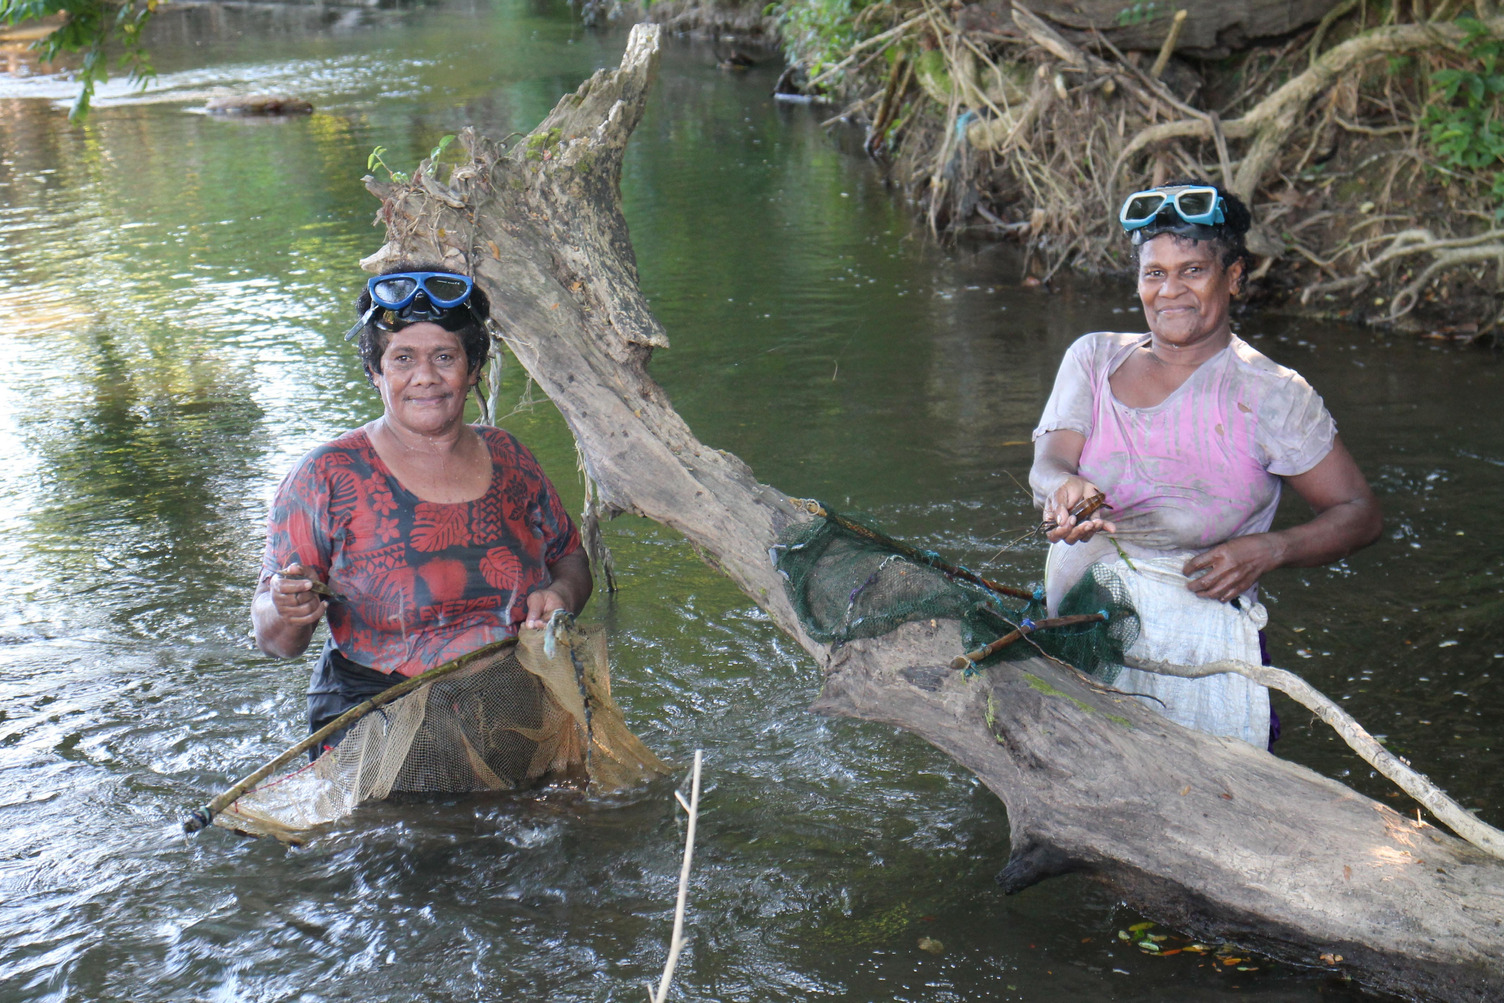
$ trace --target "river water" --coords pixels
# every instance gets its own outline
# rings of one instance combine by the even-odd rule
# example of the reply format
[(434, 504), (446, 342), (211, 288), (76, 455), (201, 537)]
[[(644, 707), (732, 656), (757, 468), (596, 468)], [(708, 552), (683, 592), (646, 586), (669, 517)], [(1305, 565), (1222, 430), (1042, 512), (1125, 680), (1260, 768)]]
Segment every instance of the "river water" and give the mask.
[[(363, 276), (354, 263), (381, 242), (361, 178), (373, 146), (400, 170), (465, 123), (496, 137), (527, 129), (589, 73), (619, 61), (624, 31), (586, 32), (556, 3), (476, 0), (405, 10), (191, 6), (158, 16), (153, 45), (159, 79), (144, 96), (112, 81), (87, 126), (66, 123), (71, 84), (15, 57), (25, 75), (0, 79), (0, 750), (0, 1000), (640, 1000), (665, 959), (683, 830), (669, 780), (607, 800), (540, 794), (370, 806), (301, 848), (177, 828), (183, 812), (299, 738), (307, 664), (266, 659), (250, 645), (246, 615), (270, 492), (298, 455), (379, 410), (341, 336)], [(708, 49), (670, 39), (653, 101), (628, 153), (622, 189), (646, 293), (674, 342), (653, 368), (702, 440), (742, 455), (772, 485), (864, 513), (893, 533), (1020, 584), (1039, 577), (1040, 547), (1014, 541), (1037, 518), (1026, 501), (1027, 437), (1066, 345), (1088, 329), (1143, 327), (1128, 285), (1065, 280), (1051, 292), (1022, 288), (1017, 255), (994, 245), (936, 248), (851, 140), (820, 128), (829, 110), (778, 107), (768, 97), (776, 66), (724, 75)], [(680, 765), (705, 749), (706, 785), (678, 998), (700, 1000), (1362, 999), (1326, 976), (1252, 958), (1238, 965), (1188, 951), (1156, 958), (1118, 940), (1139, 918), (1086, 879), (1061, 878), (1005, 899), (991, 880), (1008, 855), (1005, 811), (973, 777), (910, 734), (807, 712), (821, 684), (816, 666), (670, 531), (627, 517), (607, 526), (623, 588), (593, 600), (584, 617), (609, 629), (618, 701), (647, 743)], [(1504, 825), (1504, 611), (1495, 500), (1504, 492), (1504, 374), (1496, 356), (1338, 326), (1249, 313), (1236, 325), (1263, 352), (1302, 371), (1323, 393), (1387, 510), (1381, 543), (1330, 569), (1280, 571), (1266, 579), (1275, 663), (1300, 671), (1486, 820)], [(1284, 702), (1283, 754), (1412, 811), (1320, 725)], [(532, 445), (574, 509), (581, 498), (568, 431), (545, 399), (502, 422)], [(291, 91), (315, 103), (315, 115), (277, 123), (215, 119), (199, 110), (218, 92)], [(525, 378), (513, 365), (508, 398), (527, 403)]]

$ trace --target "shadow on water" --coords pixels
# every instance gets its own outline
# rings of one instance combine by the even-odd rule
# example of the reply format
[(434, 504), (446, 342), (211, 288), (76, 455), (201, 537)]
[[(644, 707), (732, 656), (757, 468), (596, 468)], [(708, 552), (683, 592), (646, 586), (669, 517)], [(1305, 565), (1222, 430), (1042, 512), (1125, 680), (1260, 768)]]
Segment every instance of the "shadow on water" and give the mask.
[[(682, 833), (667, 781), (603, 801), (559, 793), (371, 805), (301, 848), (176, 830), (182, 811), (299, 738), (307, 667), (254, 653), (245, 624), (267, 503), (280, 477), (305, 450), (375, 415), (378, 405), (341, 336), (378, 232), (360, 179), (373, 146), (404, 168), (465, 123), (497, 137), (528, 128), (591, 72), (618, 61), (623, 34), (584, 32), (560, 5), (504, 2), (380, 9), (189, 7), (156, 20), (157, 84), (142, 97), (111, 85), (86, 127), (64, 122), (71, 84), (40, 74), (0, 82), (0, 298), (9, 323), (0, 381), (0, 771), (0, 999), (638, 999), (664, 961)], [(1010, 543), (1037, 519), (1024, 490), (1031, 428), (1066, 345), (1085, 330), (1142, 327), (1129, 287), (1066, 280), (1053, 294), (1024, 289), (1010, 248), (930, 245), (870, 163), (832, 143), (816, 110), (774, 104), (771, 67), (725, 75), (709, 49), (671, 41), (653, 102), (628, 154), (622, 189), (646, 293), (674, 343), (653, 368), (702, 440), (742, 455), (769, 484), (868, 514), (890, 532), (1022, 584), (1039, 577), (1038, 545)], [(712, 1000), (853, 999), (1356, 999), (1355, 991), (1266, 961), (1233, 967), (1204, 956), (1148, 957), (1116, 937), (1136, 920), (1101, 887), (1070, 877), (1003, 899), (991, 879), (1007, 857), (1007, 821), (998, 799), (940, 753), (893, 729), (810, 715), (819, 673), (765, 616), (662, 527), (624, 516), (607, 527), (624, 588), (586, 611), (610, 632), (618, 702), (650, 746), (680, 764), (704, 747), (708, 773), (680, 995)], [(1302, 672), (1489, 820), (1504, 823), (1504, 759), (1487, 724), (1504, 710), (1498, 535), (1484, 503), (1504, 490), (1498, 361), (1342, 328), (1248, 315), (1238, 326), (1262, 351), (1301, 370), (1323, 393), (1390, 513), (1386, 540), (1336, 567), (1270, 576), (1275, 662)], [(1407, 809), (1324, 732), (1285, 707), (1285, 754)], [(573, 509), (581, 502), (571, 439), (544, 401), (504, 421), (537, 451)], [(313, 116), (255, 125), (200, 114), (208, 94), (280, 89), (313, 101)], [(505, 385), (521, 401), (527, 381), (514, 364)]]

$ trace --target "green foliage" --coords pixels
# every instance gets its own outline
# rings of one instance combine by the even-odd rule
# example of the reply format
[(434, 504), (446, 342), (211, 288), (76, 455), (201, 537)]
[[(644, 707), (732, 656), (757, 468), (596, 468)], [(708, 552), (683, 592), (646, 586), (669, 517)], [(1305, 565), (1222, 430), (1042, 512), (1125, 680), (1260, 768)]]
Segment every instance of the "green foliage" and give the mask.
[(454, 134), (446, 134), (430, 152), (428, 159), (434, 162), (438, 162), (447, 148), (452, 144), (456, 137)]
[(411, 180), (408, 173), (394, 170), (382, 159), (382, 155), (388, 151), (387, 147), (378, 145), (372, 151), (368, 158), (367, 169), (373, 171), (379, 167), (387, 172), (390, 180), (397, 184), (406, 184)]
[(107, 50), (119, 46), (115, 58), (117, 65), (128, 68), (130, 80), (144, 87), (155, 74), (142, 42), (142, 30), (157, 9), (158, 0), (0, 0), (0, 23), (12, 26), (61, 14), (66, 18), (59, 27), (33, 44), (33, 48), (44, 61), (52, 61), (67, 53), (84, 53), (78, 73), (80, 89), (70, 113), (70, 119), (81, 120), (87, 116), (96, 85), (107, 79), (110, 57)]
[(1491, 180), (1491, 190), (1497, 202), (1495, 215), (1504, 219), (1504, 65), (1504, 40), (1490, 35), (1484, 23), (1467, 17), (1459, 22), (1467, 29), (1463, 47), (1468, 63), (1466, 67), (1442, 69), (1431, 75), (1431, 97), (1422, 119), (1432, 147), (1446, 169), (1476, 172)]
[(807, 65), (810, 76), (816, 76), (831, 65), (840, 62), (863, 37), (854, 20), (865, 9), (874, 5), (867, 0), (775, 0), (766, 7), (766, 13), (778, 16), (784, 41), (791, 56)]
[(1162, 5), (1155, 0), (1140, 0), (1121, 10), (1116, 16), (1116, 21), (1119, 26), (1127, 26), (1143, 24), (1169, 13), (1168, 8)]
[[(386, 171), (390, 180), (397, 184), (407, 184), (411, 179), (411, 175), (407, 172), (395, 170), (383, 160), (383, 154), (388, 151), (387, 147), (378, 145), (372, 151), (368, 157), (367, 169), (373, 171), (379, 168)], [(454, 134), (446, 134), (430, 152), (427, 160), (437, 163), (445, 151), (456, 138)]]

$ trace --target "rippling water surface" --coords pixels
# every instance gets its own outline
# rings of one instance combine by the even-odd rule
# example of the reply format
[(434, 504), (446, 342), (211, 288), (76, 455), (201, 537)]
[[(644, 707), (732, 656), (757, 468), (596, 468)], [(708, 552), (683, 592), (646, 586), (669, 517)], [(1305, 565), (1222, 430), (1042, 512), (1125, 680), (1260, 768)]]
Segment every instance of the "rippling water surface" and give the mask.
[[(181, 812), (298, 739), (307, 664), (266, 660), (249, 644), (246, 614), (270, 492), (300, 453), (378, 411), (341, 336), (362, 277), (354, 263), (381, 241), (361, 178), (373, 146), (401, 170), (466, 123), (496, 137), (527, 129), (592, 71), (618, 62), (624, 33), (581, 30), (564, 7), (499, 0), (403, 11), (192, 7), (158, 16), (156, 86), (144, 95), (111, 84), (85, 127), (64, 120), (72, 85), (35, 67), (0, 88), (0, 646), (0, 1000), (640, 999), (665, 958), (682, 832), (667, 781), (608, 800), (549, 794), (372, 805), (301, 848), (177, 830)], [(646, 292), (675, 345), (653, 367), (701, 439), (744, 456), (768, 483), (868, 513), (889, 531), (1021, 583), (1038, 577), (1040, 551), (1009, 543), (1035, 520), (1023, 491), (1030, 431), (1065, 345), (1087, 329), (1142, 327), (1129, 287), (1070, 282), (1050, 295), (1020, 288), (1018, 261), (999, 247), (934, 248), (869, 163), (820, 129), (821, 111), (773, 105), (771, 65), (736, 78), (715, 71), (711, 52), (670, 40), (651, 107), (630, 149), (622, 188)], [(1188, 954), (1158, 959), (1120, 946), (1115, 932), (1138, 920), (1092, 883), (1068, 877), (1005, 900), (991, 882), (1007, 855), (1007, 819), (997, 799), (936, 750), (893, 729), (810, 715), (820, 673), (754, 606), (661, 527), (624, 517), (607, 527), (624, 587), (586, 612), (609, 629), (619, 702), (648, 744), (679, 764), (706, 749), (707, 780), (679, 999), (1085, 1000), (1357, 998), (1321, 976), (1266, 963), (1242, 972)], [(1303, 371), (1323, 393), (1388, 510), (1386, 538), (1338, 567), (1270, 576), (1274, 661), (1303, 673), (1486, 819), (1504, 824), (1501, 545), (1492, 502), (1504, 492), (1504, 385), (1497, 359), (1339, 327), (1250, 314), (1238, 326), (1264, 352)], [(1389, 789), (1305, 714), (1286, 704), (1282, 753), (1385, 798)], [(543, 400), (503, 422), (534, 447), (573, 508), (581, 499), (570, 438)], [(316, 114), (285, 122), (224, 121), (199, 111), (211, 94), (283, 89), (312, 100)], [(527, 383), (514, 365), (506, 385), (523, 402)]]

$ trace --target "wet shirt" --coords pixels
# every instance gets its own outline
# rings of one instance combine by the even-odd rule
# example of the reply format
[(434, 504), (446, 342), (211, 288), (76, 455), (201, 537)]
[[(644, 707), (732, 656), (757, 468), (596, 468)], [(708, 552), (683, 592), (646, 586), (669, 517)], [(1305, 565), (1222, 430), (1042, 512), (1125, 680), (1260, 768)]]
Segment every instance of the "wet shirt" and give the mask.
[(276, 494), (269, 516), (262, 580), (294, 561), (301, 564), (348, 601), (330, 601), (327, 616), (332, 640), (344, 658), (382, 672), (415, 675), (496, 640), (512, 636), (525, 618), (526, 594), (552, 581), (547, 566), (580, 548), (579, 533), (533, 455), (506, 431), (487, 426), (472, 426), (488, 447), (493, 471), (486, 494), (474, 501), (450, 504), (423, 501), (404, 488), (379, 457), (364, 429), (357, 429), (308, 453), (283, 481)]
[(1230, 344), (1206, 362), (1160, 404), (1146, 408), (1129, 407), (1116, 400), (1107, 378), (1136, 350), (1149, 343), (1149, 334), (1095, 333), (1079, 338), (1068, 351), (1034, 436), (1066, 428), (1086, 437), (1078, 472), (1102, 489), (1113, 509), (1103, 514), (1118, 526), (1118, 539), (1136, 549), (1161, 552), (1203, 550), (1237, 536), (1268, 531), (1279, 503), (1281, 478), (1312, 470), (1332, 449), (1337, 428), (1319, 396), (1297, 372), (1272, 362), (1234, 335)]

